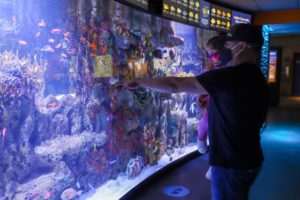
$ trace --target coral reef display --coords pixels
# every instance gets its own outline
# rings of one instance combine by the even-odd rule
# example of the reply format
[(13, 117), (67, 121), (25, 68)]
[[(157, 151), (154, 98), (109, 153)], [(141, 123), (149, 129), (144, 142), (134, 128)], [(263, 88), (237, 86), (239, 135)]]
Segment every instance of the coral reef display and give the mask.
[(197, 123), (201, 115), (195, 96), (184, 94), (165, 94), (142, 88), (128, 90), (119, 85), (119, 81), (140, 78), (175, 76), (192, 76), (200, 74), (206, 70), (206, 53), (204, 49), (207, 39), (216, 32), (199, 29), (153, 16), (112, 1), (100, 0), (9, 0), (1, 0), (0, 5), (0, 176), (0, 200), (69, 199), (85, 199), (84, 195), (123, 174), (129, 179), (133, 180), (140, 175), (144, 168), (156, 166), (162, 158), (167, 156), (169, 161), (173, 160), (175, 152), (184, 155), (185, 148), (196, 142)]

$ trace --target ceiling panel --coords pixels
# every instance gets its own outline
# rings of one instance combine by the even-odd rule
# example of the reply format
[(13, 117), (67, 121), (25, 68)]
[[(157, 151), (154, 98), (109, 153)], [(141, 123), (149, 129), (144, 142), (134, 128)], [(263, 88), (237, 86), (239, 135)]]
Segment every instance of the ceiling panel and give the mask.
[(218, 0), (216, 1), (211, 1), (212, 3), (214, 2), (218, 3), (219, 2), (223, 3), (223, 4), (232, 6), (246, 11), (259, 11), (259, 7), (257, 5), (255, 1), (251, 0)]
[(226, 5), (229, 5), (246, 11), (257, 12), (269, 11), (278, 10), (293, 9), (300, 8), (300, 0), (217, 0), (213, 1), (213, 0), (210, 2), (220, 2)]
[(260, 8), (264, 11), (281, 10), (290, 9), (294, 9), (298, 8), (298, 0), (266, 0), (260, 1), (262, 0), (256, 0), (256, 1)]

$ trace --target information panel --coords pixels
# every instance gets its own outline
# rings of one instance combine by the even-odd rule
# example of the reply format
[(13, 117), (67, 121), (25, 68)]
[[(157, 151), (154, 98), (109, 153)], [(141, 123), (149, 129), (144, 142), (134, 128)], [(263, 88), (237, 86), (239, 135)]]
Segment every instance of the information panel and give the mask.
[(231, 11), (232, 10), (212, 4), (211, 5), (210, 12), (211, 16), (210, 21), (210, 28), (215, 30), (224, 31), (229, 31), (231, 27), (232, 15)]
[(209, 3), (205, 1), (201, 0), (200, 3), (200, 27), (207, 28), (211, 27), (210, 26), (210, 3)]
[(164, 0), (163, 3), (163, 16), (167, 17), (171, 19), (185, 23), (187, 23), (188, 19), (188, 13), (189, 1), (187, 0)]
[(189, 1), (188, 18), (188, 23), (191, 24), (198, 26), (200, 25), (200, 9), (201, 5), (200, 0), (191, 0)]

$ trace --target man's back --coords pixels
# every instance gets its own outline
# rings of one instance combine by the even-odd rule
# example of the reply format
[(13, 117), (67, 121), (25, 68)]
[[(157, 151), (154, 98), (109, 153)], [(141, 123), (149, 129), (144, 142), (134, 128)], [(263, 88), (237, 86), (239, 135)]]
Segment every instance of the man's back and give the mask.
[(230, 168), (244, 169), (258, 167), (261, 163), (263, 159), (262, 151), (260, 145), (260, 139), (259, 132), (262, 125), (265, 120), (268, 106), (268, 88), (265, 80), (257, 65), (245, 63), (234, 67), (229, 67), (212, 71), (199, 76), (198, 79), (211, 96), (209, 104), (209, 125), (210, 147), (210, 164)]

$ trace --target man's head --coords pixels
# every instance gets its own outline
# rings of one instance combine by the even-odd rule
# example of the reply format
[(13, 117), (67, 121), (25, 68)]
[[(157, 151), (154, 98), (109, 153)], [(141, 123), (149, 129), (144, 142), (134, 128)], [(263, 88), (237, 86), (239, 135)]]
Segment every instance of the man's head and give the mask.
[(232, 60), (232, 65), (234, 65), (239, 64), (243, 62), (247, 62), (256, 63), (256, 60), (264, 41), (262, 34), (261, 27), (254, 26), (249, 24), (236, 24), (231, 30), (226, 39), (225, 46), (225, 48), (230, 49), (232, 54), (233, 59)]

